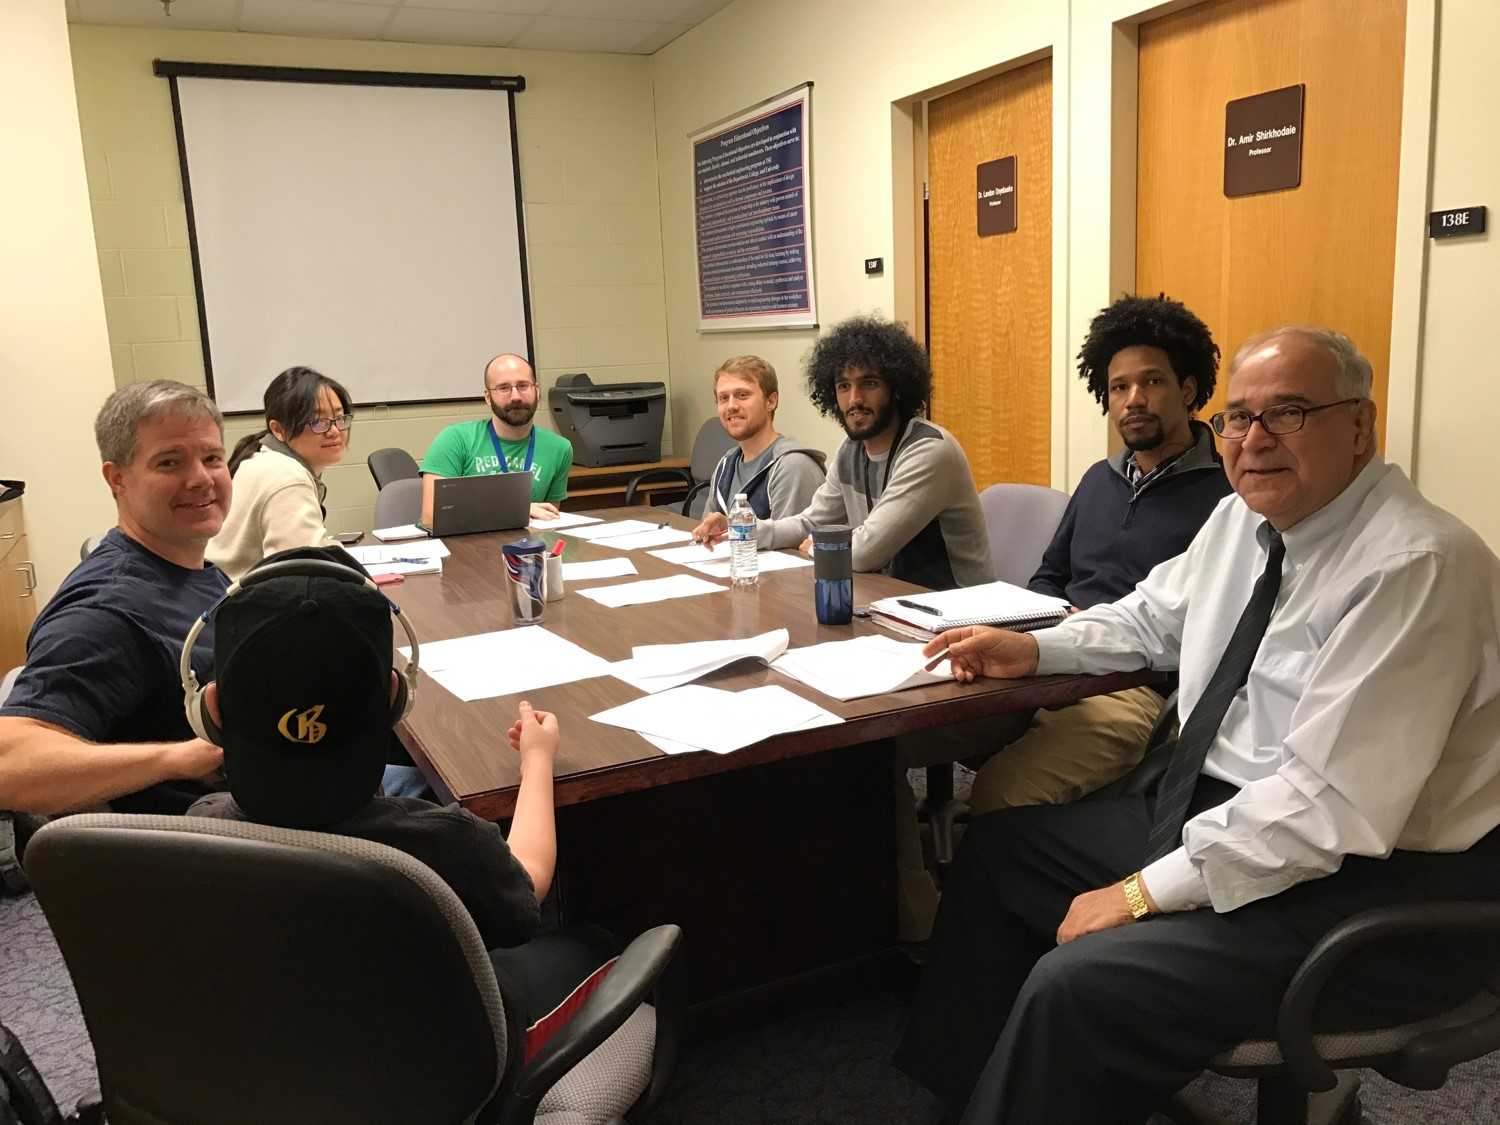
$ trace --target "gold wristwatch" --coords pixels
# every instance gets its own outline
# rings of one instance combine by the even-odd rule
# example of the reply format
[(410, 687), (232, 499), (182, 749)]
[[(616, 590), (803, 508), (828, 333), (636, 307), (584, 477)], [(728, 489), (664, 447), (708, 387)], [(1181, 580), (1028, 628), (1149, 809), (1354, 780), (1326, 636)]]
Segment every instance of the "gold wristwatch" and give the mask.
[(1142, 891), (1140, 883), (1140, 872), (1129, 875), (1123, 884), (1123, 890), (1133, 919), (1139, 919), (1150, 914), (1151, 910)]

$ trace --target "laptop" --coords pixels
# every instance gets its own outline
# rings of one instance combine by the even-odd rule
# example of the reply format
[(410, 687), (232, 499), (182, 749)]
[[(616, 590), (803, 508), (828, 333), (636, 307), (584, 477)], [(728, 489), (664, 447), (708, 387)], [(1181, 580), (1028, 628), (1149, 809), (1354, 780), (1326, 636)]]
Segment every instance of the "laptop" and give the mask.
[(531, 473), (517, 472), (484, 476), (435, 479), (432, 525), (428, 530), (431, 536), (438, 538), (456, 535), (518, 529), (528, 526), (533, 480)]

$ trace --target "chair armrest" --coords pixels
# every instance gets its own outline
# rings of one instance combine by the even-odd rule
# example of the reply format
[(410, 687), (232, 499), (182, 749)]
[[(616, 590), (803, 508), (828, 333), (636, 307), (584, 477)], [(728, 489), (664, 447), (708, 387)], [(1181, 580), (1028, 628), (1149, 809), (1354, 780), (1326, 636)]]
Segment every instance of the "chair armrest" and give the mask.
[(635, 494), (639, 485), (650, 479), (660, 477), (680, 479), (685, 486), (691, 487), (695, 482), (689, 470), (684, 468), (670, 467), (661, 467), (641, 471), (633, 475), (626, 484), (624, 506), (632, 506), (635, 502)]
[(630, 943), (607, 975), (579, 1009), (530, 1062), (517, 1074), (512, 1097), (535, 1104), (563, 1075), (606, 1040), (631, 1015), (652, 990), (674, 956), (681, 939), (681, 929), (675, 925), (663, 925), (645, 932)]
[(1313, 1042), (1312, 1015), (1323, 990), (1340, 964), (1352, 954), (1376, 941), (1429, 933), (1500, 933), (1500, 902), (1464, 902), (1408, 903), (1372, 908), (1351, 916), (1333, 928), (1312, 949), (1294, 975), (1283, 998), (1277, 1023), (1277, 1036), (1282, 1056), (1296, 1081), (1309, 1091), (1331, 1090), (1337, 1083), (1336, 1075), (1319, 1054)]
[(690, 517), (690, 506), (694, 497), (708, 488), (709, 481), (703, 480), (692, 483), (681, 504), (680, 510), (682, 515)]

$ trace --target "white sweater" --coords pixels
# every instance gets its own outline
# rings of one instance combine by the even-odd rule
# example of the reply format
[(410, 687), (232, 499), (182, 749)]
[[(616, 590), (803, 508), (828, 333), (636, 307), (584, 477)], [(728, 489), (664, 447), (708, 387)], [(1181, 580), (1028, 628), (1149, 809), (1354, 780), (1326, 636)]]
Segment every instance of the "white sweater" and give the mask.
[(236, 581), (265, 557), (276, 552), (297, 547), (334, 545), (335, 541), (325, 528), (321, 504), (322, 484), (301, 460), (263, 444), (261, 450), (240, 464), (234, 476), (231, 508), (221, 531), (208, 544), (207, 557)]

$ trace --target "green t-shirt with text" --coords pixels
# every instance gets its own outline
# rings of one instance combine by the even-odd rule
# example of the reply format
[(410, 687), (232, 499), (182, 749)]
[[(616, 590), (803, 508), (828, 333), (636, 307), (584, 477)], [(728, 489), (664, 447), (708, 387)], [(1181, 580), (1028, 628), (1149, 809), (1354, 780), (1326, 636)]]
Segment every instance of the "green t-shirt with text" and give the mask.
[[(529, 437), (517, 441), (501, 440), (500, 445), (506, 464), (503, 469), (496, 457), (488, 418), (449, 425), (434, 438), (421, 464), (421, 471), (447, 478), (465, 477), (524, 471)], [(531, 468), (533, 478), (532, 501), (558, 504), (565, 499), (573, 452), (571, 443), (559, 434), (534, 425), (536, 441)]]

